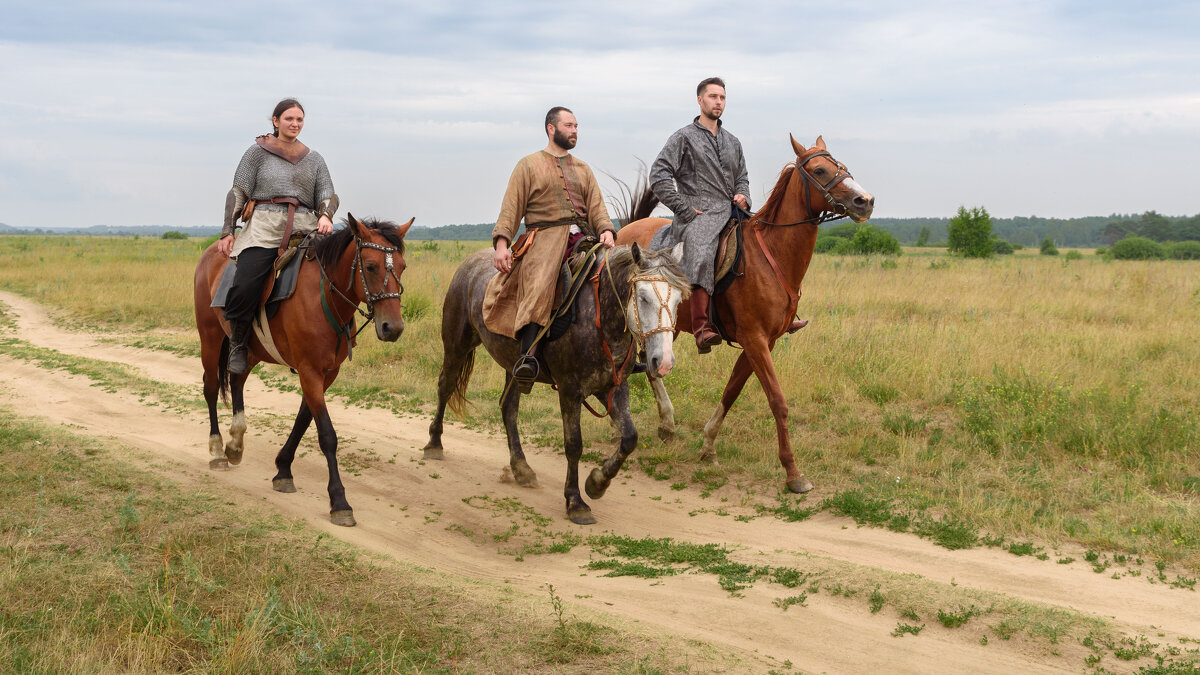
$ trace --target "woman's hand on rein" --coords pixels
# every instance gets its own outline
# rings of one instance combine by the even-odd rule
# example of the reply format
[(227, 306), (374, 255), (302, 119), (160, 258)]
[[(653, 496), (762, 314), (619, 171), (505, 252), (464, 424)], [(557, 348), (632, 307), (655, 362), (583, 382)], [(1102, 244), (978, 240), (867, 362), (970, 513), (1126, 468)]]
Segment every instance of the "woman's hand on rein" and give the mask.
[(319, 234), (326, 235), (332, 233), (333, 229), (333, 225), (331, 219), (325, 215), (319, 217), (317, 231)]

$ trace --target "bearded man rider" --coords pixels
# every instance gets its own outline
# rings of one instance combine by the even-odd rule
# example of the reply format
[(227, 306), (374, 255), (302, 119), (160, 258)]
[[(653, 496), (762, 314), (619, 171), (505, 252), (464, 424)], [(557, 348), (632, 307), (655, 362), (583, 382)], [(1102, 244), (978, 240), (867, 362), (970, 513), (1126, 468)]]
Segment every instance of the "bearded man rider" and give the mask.
[[(735, 212), (734, 205), (746, 212), (750, 208), (748, 172), (740, 141), (724, 128), (720, 118), (726, 106), (725, 82), (717, 76), (699, 82), (696, 96), (701, 111), (691, 124), (676, 131), (668, 140), (652, 165), (649, 178), (654, 195), (676, 216), (671, 226), (671, 245), (682, 241), (684, 245), (682, 266), (692, 283), (690, 302), (693, 332), (699, 353), (707, 353), (722, 340), (709, 319), (709, 302), (715, 283), (715, 261), (719, 234)], [(789, 333), (802, 328), (808, 321), (792, 322)]]
[[(512, 371), (523, 393), (529, 391), (540, 370), (536, 357), (535, 337), (549, 321), (554, 306), (559, 272), (569, 247), (584, 236), (595, 236), (607, 248), (614, 246), (614, 229), (604, 204), (603, 197), (590, 167), (570, 154), (578, 140), (578, 122), (568, 108), (556, 106), (546, 113), (544, 129), (549, 139), (546, 148), (521, 159), (512, 172), (492, 236), (494, 248), (493, 263), (499, 273), (489, 283), (483, 306), (484, 322), (490, 331), (520, 340), (521, 354)], [(525, 223), (525, 234), (511, 245), (522, 219)]]

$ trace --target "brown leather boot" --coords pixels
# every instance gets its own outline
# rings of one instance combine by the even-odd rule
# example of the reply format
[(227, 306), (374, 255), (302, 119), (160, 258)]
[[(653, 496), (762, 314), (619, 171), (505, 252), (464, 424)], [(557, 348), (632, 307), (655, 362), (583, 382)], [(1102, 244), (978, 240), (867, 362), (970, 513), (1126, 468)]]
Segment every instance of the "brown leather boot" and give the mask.
[(809, 321), (801, 319), (794, 319), (787, 330), (787, 334), (792, 334), (798, 331), (808, 325)]
[(690, 307), (692, 319), (692, 331), (697, 343), (698, 352), (702, 354), (709, 353), (712, 347), (721, 343), (721, 337), (714, 329), (708, 316), (709, 300), (709, 294), (703, 287), (693, 287), (690, 298)]
[(533, 342), (543, 326), (533, 323), (525, 325), (518, 333), (521, 346), (521, 354), (514, 366), (512, 372), (521, 393), (530, 393), (535, 380), (540, 373), (540, 364), (537, 359), (537, 345)]

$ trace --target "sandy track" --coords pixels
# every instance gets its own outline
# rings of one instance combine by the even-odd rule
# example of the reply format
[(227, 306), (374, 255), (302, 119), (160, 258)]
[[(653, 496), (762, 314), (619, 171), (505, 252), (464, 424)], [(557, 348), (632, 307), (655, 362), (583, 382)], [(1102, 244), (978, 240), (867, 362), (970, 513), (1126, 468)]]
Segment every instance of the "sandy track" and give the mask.
[[(1058, 565), (987, 549), (948, 551), (914, 536), (855, 527), (852, 521), (821, 514), (799, 524), (767, 518), (741, 522), (709, 512), (691, 516), (690, 512), (722, 506), (692, 489), (677, 492), (637, 471), (625, 471), (602, 500), (589, 500), (600, 523), (584, 529), (565, 520), (561, 483), (566, 466), (559, 452), (530, 448), (527, 456), (543, 487), (529, 490), (498, 480), (508, 458), (503, 438), (448, 425), (444, 435), (445, 462), (420, 462), (429, 420), (331, 404), (331, 415), (341, 439), (340, 452), (369, 460), (357, 475), (342, 473), (359, 526), (346, 529), (329, 524), (325, 466), (311, 430), (294, 467), (298, 494), (272, 492), (273, 459), (299, 402), (298, 394), (269, 390), (252, 377), (246, 396), (250, 430), (244, 463), (230, 472), (207, 470), (207, 421), (203, 414), (183, 415), (96, 388), (83, 378), (0, 357), (0, 392), (14, 409), (133, 447), (129, 460), (170, 470), (184, 480), (215, 481), (248, 500), (260, 502), (365, 549), (459, 576), (510, 584), (543, 597), (548, 583), (571, 605), (586, 606), (639, 621), (643, 626), (745, 652), (747, 669), (765, 670), (786, 660), (808, 672), (1051, 672), (1083, 670), (1082, 649), (1062, 644), (1059, 658), (1020, 639), (981, 645), (982, 623), (951, 631), (930, 620), (919, 637), (892, 638), (898, 619), (892, 610), (870, 615), (862, 598), (839, 598), (823, 593), (808, 596), (807, 606), (781, 611), (771, 601), (796, 593), (762, 581), (735, 598), (720, 588), (712, 576), (687, 574), (660, 579), (606, 578), (582, 569), (590, 553), (585, 545), (563, 555), (529, 555), (521, 562), (499, 551), (489, 535), (504, 530), (510, 522), (469, 497), (514, 498), (554, 521), (552, 529), (588, 535), (608, 532), (635, 537), (669, 537), (695, 543), (725, 543), (736, 549), (739, 561), (805, 568), (806, 555), (910, 574), (1115, 619), (1133, 633), (1200, 636), (1200, 605), (1193, 594), (1129, 577), (1116, 580), (1078, 565)], [(125, 363), (160, 381), (199, 386), (199, 360), (98, 342), (93, 336), (58, 329), (40, 306), (16, 295), (0, 292), (25, 341), (64, 353)]]

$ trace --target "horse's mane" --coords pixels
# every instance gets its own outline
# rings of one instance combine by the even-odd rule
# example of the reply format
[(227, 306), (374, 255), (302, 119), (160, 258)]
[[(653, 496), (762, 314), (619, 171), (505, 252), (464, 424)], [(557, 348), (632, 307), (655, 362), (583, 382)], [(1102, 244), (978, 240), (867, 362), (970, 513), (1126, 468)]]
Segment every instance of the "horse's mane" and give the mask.
[(781, 170), (775, 186), (770, 193), (766, 201), (757, 213), (759, 217), (769, 221), (775, 221), (778, 215), (778, 212), (783, 202), (787, 186), (793, 174), (795, 167), (795, 162), (790, 162)]
[(640, 267), (634, 260), (631, 246), (619, 246), (609, 250), (608, 263), (615, 279), (619, 279), (626, 289), (634, 276), (654, 271), (661, 274), (671, 286), (678, 288), (686, 295), (690, 292), (691, 284), (676, 261), (671, 257), (668, 250), (658, 251), (640, 247), (641, 263)]
[[(317, 237), (311, 247), (312, 254), (319, 260), (322, 266), (328, 268), (336, 266), (340, 260), (342, 255), (349, 247), (353, 240), (353, 234), (351, 229), (348, 225), (335, 231), (331, 234)], [(366, 228), (377, 232), (382, 236), (393, 246), (398, 247), (400, 255), (404, 253), (404, 240), (396, 230), (397, 225), (393, 222), (370, 218), (358, 221)]]

